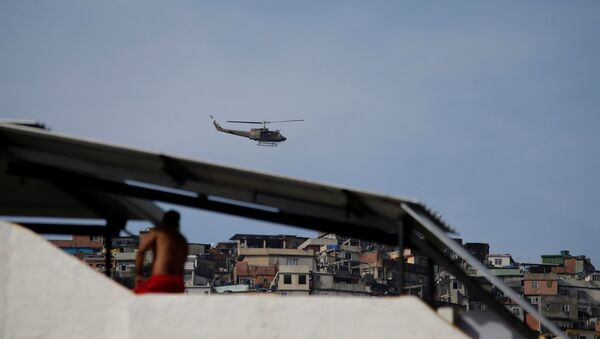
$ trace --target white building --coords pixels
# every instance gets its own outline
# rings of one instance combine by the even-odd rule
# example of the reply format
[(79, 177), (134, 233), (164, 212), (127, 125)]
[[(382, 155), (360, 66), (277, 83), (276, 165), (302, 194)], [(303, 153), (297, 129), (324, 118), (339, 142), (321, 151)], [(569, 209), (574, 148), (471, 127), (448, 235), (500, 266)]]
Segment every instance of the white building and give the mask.
[(284, 295), (309, 295), (310, 289), (309, 279), (310, 275), (310, 268), (306, 265), (280, 265), (279, 270), (272, 282), (271, 286), (275, 288), (277, 294)]
[(486, 260), (491, 266), (497, 268), (508, 267), (512, 267), (517, 264), (516, 263), (510, 254), (490, 254), (486, 256)]

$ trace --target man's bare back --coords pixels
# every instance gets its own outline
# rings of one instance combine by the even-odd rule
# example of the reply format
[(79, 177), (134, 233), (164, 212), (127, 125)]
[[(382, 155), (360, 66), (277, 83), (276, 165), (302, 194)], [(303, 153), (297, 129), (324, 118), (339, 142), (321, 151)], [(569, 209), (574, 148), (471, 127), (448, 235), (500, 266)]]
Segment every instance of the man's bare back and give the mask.
[[(144, 238), (144, 242), (147, 242), (148, 249), (153, 252), (153, 256), (152, 275), (161, 275), (176, 274), (183, 275), (183, 267), (187, 257), (187, 241), (179, 232), (161, 227), (157, 227), (149, 232)], [(140, 251), (142, 251), (143, 243), (140, 247)]]
[[(179, 213), (172, 211), (165, 213), (165, 217), (161, 223), (147, 234), (143, 238), (136, 256), (136, 293), (155, 292), (169, 292), (162, 289), (159, 285), (156, 290), (143, 288), (147, 285), (151, 287), (155, 285), (157, 280), (164, 279), (170, 280), (169, 283), (178, 285), (175, 291), (180, 291), (183, 287), (183, 282), (182, 278), (184, 271), (184, 266), (187, 256), (187, 241), (179, 231)], [(153, 253), (152, 276), (146, 282), (142, 275), (142, 270), (145, 252), (152, 251)]]

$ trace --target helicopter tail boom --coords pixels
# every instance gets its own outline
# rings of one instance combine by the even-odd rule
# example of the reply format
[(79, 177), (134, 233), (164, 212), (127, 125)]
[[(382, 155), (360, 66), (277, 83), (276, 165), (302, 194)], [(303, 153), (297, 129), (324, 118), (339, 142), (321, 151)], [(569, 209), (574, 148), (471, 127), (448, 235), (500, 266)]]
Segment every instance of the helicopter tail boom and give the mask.
[(237, 130), (227, 129), (222, 128), (218, 122), (216, 121), (212, 115), (210, 115), (210, 116), (217, 131), (221, 132), (249, 138), (250, 136), (250, 132)]

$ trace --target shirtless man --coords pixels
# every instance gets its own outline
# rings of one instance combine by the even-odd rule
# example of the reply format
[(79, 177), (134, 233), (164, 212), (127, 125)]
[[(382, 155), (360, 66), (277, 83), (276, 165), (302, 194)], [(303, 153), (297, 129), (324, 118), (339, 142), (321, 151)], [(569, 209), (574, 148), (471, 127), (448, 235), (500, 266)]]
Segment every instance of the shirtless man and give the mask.
[[(136, 255), (136, 286), (133, 291), (137, 294), (148, 293), (184, 293), (183, 275), (184, 271), (184, 266), (187, 256), (187, 241), (179, 231), (179, 224), (180, 216), (178, 212), (171, 210), (164, 214), (162, 222), (143, 237), (140, 247)], [(142, 270), (145, 252), (149, 250), (153, 252), (152, 276), (146, 280), (142, 277)]]

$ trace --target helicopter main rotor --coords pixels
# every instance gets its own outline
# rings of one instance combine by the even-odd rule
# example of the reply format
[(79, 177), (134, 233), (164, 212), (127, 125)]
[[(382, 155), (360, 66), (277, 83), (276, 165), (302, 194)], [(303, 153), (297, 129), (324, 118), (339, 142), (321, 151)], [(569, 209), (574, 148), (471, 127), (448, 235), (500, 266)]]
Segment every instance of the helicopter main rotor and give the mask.
[(236, 123), (253, 124), (262, 124), (265, 129), (266, 127), (267, 124), (277, 123), (290, 122), (294, 122), (305, 121), (302, 119), (296, 119), (292, 120), (288, 120), (272, 121), (247, 121), (231, 120), (226, 122), (232, 123)]

